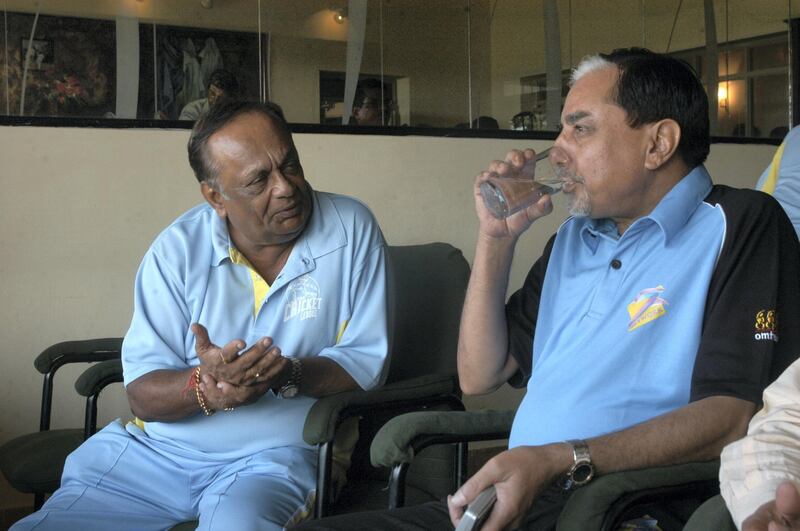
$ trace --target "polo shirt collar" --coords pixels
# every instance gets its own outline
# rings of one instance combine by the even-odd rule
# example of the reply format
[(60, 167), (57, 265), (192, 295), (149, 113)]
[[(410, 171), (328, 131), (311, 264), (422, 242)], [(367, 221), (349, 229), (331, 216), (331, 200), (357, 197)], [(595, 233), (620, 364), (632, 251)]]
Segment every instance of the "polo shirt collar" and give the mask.
[(669, 242), (686, 224), (690, 217), (712, 189), (711, 177), (703, 165), (699, 165), (677, 183), (662, 199), (651, 213), (643, 219), (651, 219), (660, 227), (664, 235), (665, 243)]
[[(663, 233), (665, 243), (669, 242), (685, 225), (694, 211), (710, 192), (712, 187), (711, 177), (703, 165), (699, 165), (682, 178), (662, 199), (649, 215), (636, 220), (628, 229), (627, 234), (631, 229), (644, 223), (654, 223)], [(593, 253), (597, 248), (599, 236), (615, 240), (620, 239), (615, 222), (608, 218), (587, 219), (581, 230), (581, 239)]]
[(298, 243), (304, 243), (311, 257), (317, 258), (341, 248), (347, 244), (347, 236), (343, 222), (329, 194), (312, 191), (313, 203), (313, 212), (306, 228), (301, 235)]
[[(307, 225), (296, 242), (292, 255), (298, 255), (299, 259), (306, 267), (310, 267), (315, 259), (343, 247), (348, 241), (343, 223), (330, 197), (326, 194), (317, 192), (312, 190), (312, 213)], [(230, 252), (235, 246), (230, 237), (226, 222), (213, 211), (212, 216), (211, 242), (213, 249), (211, 266), (216, 266), (226, 259), (230, 260)]]
[(211, 241), (213, 250), (211, 266), (218, 266), (224, 259), (230, 259), (230, 249), (234, 248), (230, 238), (226, 223), (212, 208), (211, 235)]

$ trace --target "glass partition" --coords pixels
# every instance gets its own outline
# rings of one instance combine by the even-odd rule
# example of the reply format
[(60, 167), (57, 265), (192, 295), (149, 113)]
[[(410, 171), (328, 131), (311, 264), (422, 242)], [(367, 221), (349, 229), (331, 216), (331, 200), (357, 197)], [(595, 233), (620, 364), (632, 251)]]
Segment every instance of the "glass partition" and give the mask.
[(574, 0), (293, 0), (4, 0), (0, 52), (0, 116), (82, 124), (74, 119), (128, 119), (124, 125), (187, 126), (215, 102), (231, 97), (274, 101), (283, 107), (289, 122), (324, 126), (326, 130), (403, 133), (395, 128), (430, 129), (435, 134), (455, 134), (466, 129), (556, 132), (570, 72), (583, 56), (620, 47), (642, 46), (687, 60), (697, 71), (710, 93), (712, 133), (721, 136), (780, 138), (799, 118), (791, 80), (798, 70), (790, 24), (800, 14), (800, 0), (684, 0), (676, 3), (653, 0), (617, 0), (610, 2)]
[(3, 66), (4, 109), (6, 115), (76, 117), (101, 117), (114, 110), (117, 82), (115, 49), (107, 44), (115, 42), (115, 25), (112, 18), (91, 18), (59, 12), (57, 2), (39, 2), (37, 11), (31, 12), (17, 11), (4, 13)]
[(140, 67), (138, 118), (193, 121), (206, 111), (210, 104), (228, 98), (263, 99), (264, 59), (268, 54), (266, 47), (266, 34), (259, 31), (259, 12), (257, 2), (238, 2), (237, 8), (226, 7), (226, 2), (209, 0), (189, 2), (160, 0), (151, 2), (153, 19), (140, 24)]

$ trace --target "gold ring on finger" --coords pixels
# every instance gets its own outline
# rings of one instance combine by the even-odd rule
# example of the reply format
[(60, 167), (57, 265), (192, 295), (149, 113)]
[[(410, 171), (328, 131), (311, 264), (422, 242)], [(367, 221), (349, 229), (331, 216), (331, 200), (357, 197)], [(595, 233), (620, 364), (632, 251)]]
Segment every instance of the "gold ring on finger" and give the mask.
[(225, 359), (221, 351), (219, 352), (218, 353), (220, 358), (223, 364), (227, 364), (228, 363)]

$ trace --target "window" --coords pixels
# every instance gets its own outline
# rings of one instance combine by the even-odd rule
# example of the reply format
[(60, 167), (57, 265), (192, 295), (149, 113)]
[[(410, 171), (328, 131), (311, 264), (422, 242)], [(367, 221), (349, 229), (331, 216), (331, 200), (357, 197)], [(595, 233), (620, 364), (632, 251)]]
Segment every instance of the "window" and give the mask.
[[(718, 54), (717, 131), (711, 133), (723, 136), (746, 137), (765, 137), (782, 138), (788, 130), (788, 71), (789, 59), (786, 33), (767, 36), (721, 45)], [(704, 64), (705, 54), (704, 49), (694, 49), (673, 54), (692, 64), (707, 83), (707, 69)]]
[[(240, 97), (273, 101), (282, 107), (289, 122), (342, 126), (345, 80), (378, 79), (384, 96), (381, 125), (441, 128), (514, 129), (555, 132), (558, 123), (547, 124), (546, 62), (558, 60), (562, 74), (560, 97), (566, 96), (568, 71), (586, 55), (621, 47), (642, 46), (656, 50), (670, 49), (693, 64), (704, 78), (705, 6), (715, 5), (719, 40), (718, 75), (725, 93), (713, 115), (716, 135), (778, 136), (788, 123), (789, 62), (800, 55), (789, 53), (787, 19), (799, 23), (785, 3), (769, 0), (771, 8), (750, 0), (725, 0), (724, 4), (689, 0), (669, 6), (659, 0), (619, 0), (610, 12), (605, 2), (520, 2), (485, 0), (364, 0), (239, 0), (235, 1), (167, 0), (111, 0), (88, 2), (81, 0), (7, 0), (0, 9), (4, 34), (0, 42), (0, 113), (7, 123), (41, 123), (69, 119), (71, 124), (112, 125), (96, 119), (128, 118), (152, 128), (179, 118), (185, 106), (202, 112), (211, 73), (221, 68), (235, 77)], [(189, 123), (167, 123), (161, 126), (188, 127)], [(137, 122), (116, 122), (122, 127), (137, 126)]]

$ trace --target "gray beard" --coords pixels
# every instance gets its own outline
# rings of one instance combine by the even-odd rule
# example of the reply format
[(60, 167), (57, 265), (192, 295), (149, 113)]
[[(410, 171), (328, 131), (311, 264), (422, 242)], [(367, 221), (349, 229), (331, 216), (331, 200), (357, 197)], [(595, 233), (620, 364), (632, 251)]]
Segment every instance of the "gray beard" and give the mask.
[(579, 198), (576, 193), (571, 194), (565, 194), (567, 201), (567, 209), (570, 215), (574, 217), (589, 217), (591, 213), (591, 204), (588, 197), (584, 196)]

